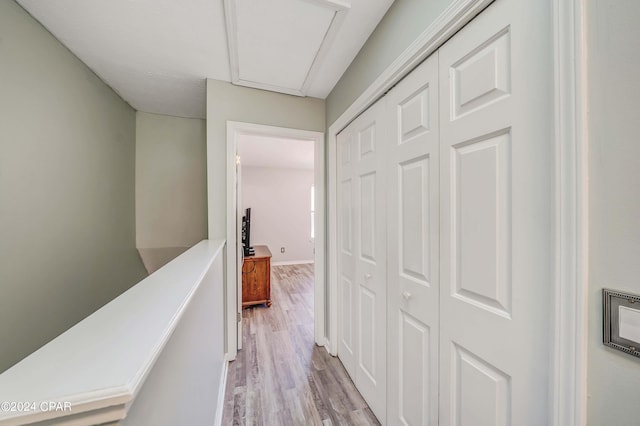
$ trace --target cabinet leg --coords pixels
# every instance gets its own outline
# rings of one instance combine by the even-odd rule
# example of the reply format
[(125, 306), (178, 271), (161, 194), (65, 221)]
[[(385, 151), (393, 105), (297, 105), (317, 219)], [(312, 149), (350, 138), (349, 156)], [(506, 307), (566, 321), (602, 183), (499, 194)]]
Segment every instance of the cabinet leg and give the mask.
[(272, 306), (272, 302), (269, 298), (266, 303), (267, 307), (271, 307)]

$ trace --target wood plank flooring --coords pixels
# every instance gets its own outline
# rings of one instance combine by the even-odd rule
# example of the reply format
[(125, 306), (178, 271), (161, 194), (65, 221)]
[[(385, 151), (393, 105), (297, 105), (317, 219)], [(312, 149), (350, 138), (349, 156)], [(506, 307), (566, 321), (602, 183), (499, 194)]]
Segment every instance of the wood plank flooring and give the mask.
[(272, 266), (271, 279), (271, 295), (273, 304), (269, 309), (264, 305), (248, 308), (243, 311), (243, 348), (229, 366), (222, 425), (376, 425), (380, 424), (356, 389), (339, 360), (328, 354), (326, 350), (315, 345), (313, 335), (313, 265), (292, 265), (288, 266)]

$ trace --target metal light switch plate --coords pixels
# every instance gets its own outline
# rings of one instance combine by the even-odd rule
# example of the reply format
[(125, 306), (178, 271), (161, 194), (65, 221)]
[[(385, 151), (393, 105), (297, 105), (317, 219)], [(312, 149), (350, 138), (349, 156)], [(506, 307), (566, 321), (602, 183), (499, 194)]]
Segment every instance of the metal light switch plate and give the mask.
[(640, 296), (609, 289), (603, 289), (603, 343), (606, 345), (634, 356), (640, 357)]

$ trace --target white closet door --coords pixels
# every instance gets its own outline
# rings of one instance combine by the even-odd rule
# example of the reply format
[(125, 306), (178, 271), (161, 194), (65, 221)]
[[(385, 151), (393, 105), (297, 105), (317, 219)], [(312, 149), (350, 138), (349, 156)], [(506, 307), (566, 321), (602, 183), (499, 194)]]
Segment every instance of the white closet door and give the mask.
[(353, 140), (354, 134), (351, 128), (347, 128), (337, 135), (337, 156), (338, 192), (337, 202), (338, 212), (337, 229), (339, 254), (338, 259), (339, 282), (338, 287), (339, 295), (338, 299), (339, 303), (339, 333), (338, 356), (350, 376), (355, 380), (356, 347), (355, 284), (355, 237), (355, 225), (354, 221), (355, 211), (355, 169), (353, 160), (355, 145)]
[(388, 425), (438, 425), (438, 350), (439, 326), (439, 183), (438, 57), (433, 55), (388, 93), (389, 140), (387, 144), (388, 252)]
[(549, 423), (550, 357), (552, 302), (550, 287), (551, 237), (550, 178), (552, 174), (550, 77), (549, 2), (498, 0), (444, 45), (439, 51), (441, 119), (441, 289), (440, 424), (462, 426), (544, 425)]
[(363, 396), (377, 417), (383, 422), (386, 417), (386, 217), (384, 163), (385, 157), (382, 135), (384, 131), (381, 119), (384, 112), (384, 102), (378, 102), (356, 119), (339, 136), (339, 207), (340, 269), (340, 317), (339, 356)]

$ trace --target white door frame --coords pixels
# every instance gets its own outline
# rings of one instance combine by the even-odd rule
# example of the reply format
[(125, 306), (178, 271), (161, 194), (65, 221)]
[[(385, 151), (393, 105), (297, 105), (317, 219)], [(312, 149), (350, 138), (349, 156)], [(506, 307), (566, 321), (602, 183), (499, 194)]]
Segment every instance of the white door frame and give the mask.
[(227, 121), (227, 180), (227, 243), (226, 274), (227, 349), (226, 360), (234, 360), (237, 354), (238, 342), (237, 330), (238, 294), (238, 284), (236, 274), (237, 251), (236, 222), (237, 210), (235, 185), (237, 141), (239, 136), (250, 135), (257, 135), (289, 138), (314, 142), (314, 183), (315, 189), (314, 288), (314, 337), (317, 344), (321, 346), (325, 345), (325, 233), (325, 168), (324, 133), (318, 132), (232, 121)]
[[(586, 424), (586, 398), (587, 286), (588, 225), (587, 210), (587, 136), (585, 115), (587, 109), (585, 47), (585, 0), (549, 0), (553, 11), (552, 27), (547, 30), (553, 31), (554, 79), (555, 166), (554, 187), (555, 213), (554, 221), (555, 261), (554, 290), (554, 344), (553, 363), (554, 369), (549, 402), (552, 409), (550, 423), (556, 426), (582, 426)], [(332, 355), (337, 355), (338, 316), (337, 237), (336, 233), (337, 215), (336, 205), (337, 199), (336, 148), (337, 134), (454, 34), (494, 0), (455, 0), (361, 95), (330, 127), (327, 137), (328, 182), (327, 186), (328, 220), (328, 268), (329, 300), (327, 349)]]
[(587, 424), (587, 365), (588, 309), (588, 131), (586, 118), (588, 102), (587, 90), (586, 39), (586, 11), (585, 0), (553, 0), (554, 105), (555, 167), (555, 246), (556, 254), (555, 277), (555, 350), (553, 363), (555, 367), (553, 388), (551, 393), (554, 425), (582, 426)]

